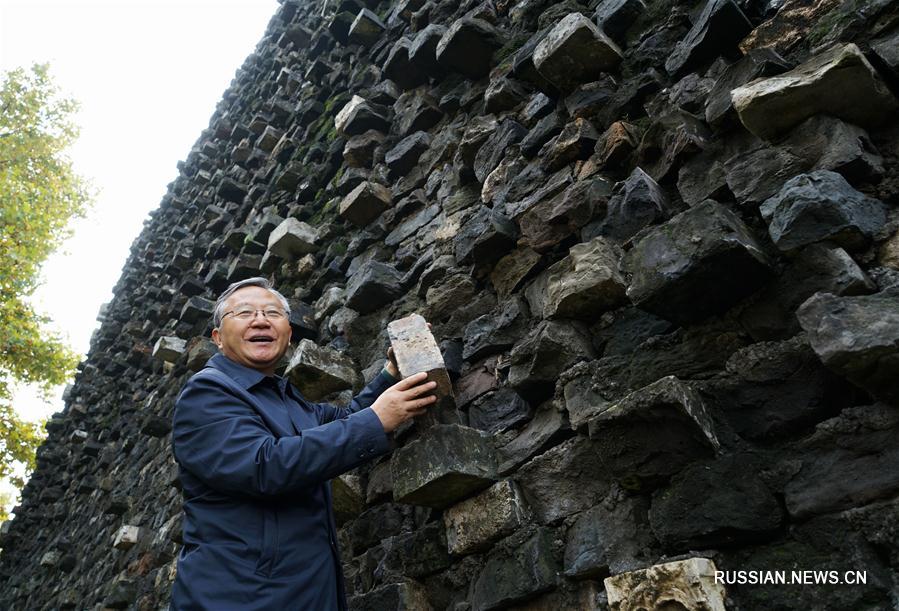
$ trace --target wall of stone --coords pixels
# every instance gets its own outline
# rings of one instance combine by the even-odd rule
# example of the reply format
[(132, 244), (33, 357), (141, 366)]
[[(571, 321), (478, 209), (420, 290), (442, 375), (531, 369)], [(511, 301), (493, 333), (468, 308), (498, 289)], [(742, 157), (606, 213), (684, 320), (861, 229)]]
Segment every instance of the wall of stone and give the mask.
[[(16, 517), (2, 528), (0, 608), (166, 608), (180, 540), (180, 493), (169, 445), (173, 402), (183, 382), (209, 358), (211, 301), (232, 280), (268, 275), (292, 301), (295, 350), (284, 369), (307, 394), (342, 400), (378, 371), (388, 342), (387, 323), (417, 311), (433, 323), (456, 399), (438, 417), (399, 432), (394, 454), (333, 482), (353, 609), (631, 609), (675, 599), (688, 608), (763, 609), (882, 609), (895, 604), (899, 558), (899, 234), (898, 10), (895, 3), (828, 0), (646, 0), (471, 2), (283, 2), (254, 53), (248, 57), (139, 236), (61, 412), (54, 417)], [(866, 585), (716, 585), (708, 577), (723, 570), (865, 570)]]

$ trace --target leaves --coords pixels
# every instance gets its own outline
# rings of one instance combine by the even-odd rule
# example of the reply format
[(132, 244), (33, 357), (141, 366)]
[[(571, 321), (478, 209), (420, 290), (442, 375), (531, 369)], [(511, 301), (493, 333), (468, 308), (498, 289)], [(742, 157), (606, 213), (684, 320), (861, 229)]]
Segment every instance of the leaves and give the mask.
[[(36, 312), (26, 301), (38, 285), (42, 263), (70, 235), (69, 220), (84, 216), (91, 200), (90, 187), (75, 173), (65, 152), (79, 134), (71, 116), (77, 111), (77, 102), (61, 96), (51, 79), (47, 64), (39, 64), (27, 71), (20, 68), (7, 72), (0, 83), (0, 477), (11, 476), (15, 462), (25, 464), (27, 474), (34, 468), (34, 453), (42, 438), (42, 427), (18, 418), (11, 404), (11, 385), (15, 382), (36, 384), (45, 393), (70, 378), (79, 358), (59, 336), (44, 329), (48, 319)], [(13, 482), (20, 486), (23, 482), (13, 477)]]

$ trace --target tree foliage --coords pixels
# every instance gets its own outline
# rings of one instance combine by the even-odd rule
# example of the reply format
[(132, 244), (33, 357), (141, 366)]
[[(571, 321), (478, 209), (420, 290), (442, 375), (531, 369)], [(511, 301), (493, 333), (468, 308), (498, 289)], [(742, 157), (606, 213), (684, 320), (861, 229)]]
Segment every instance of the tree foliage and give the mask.
[[(0, 478), (11, 477), (16, 462), (24, 464), (28, 473), (34, 468), (34, 452), (42, 437), (42, 426), (22, 420), (12, 406), (12, 388), (15, 383), (34, 384), (46, 395), (53, 387), (63, 383), (73, 374), (78, 358), (59, 335), (46, 329), (47, 317), (40, 315), (27, 301), (39, 284), (41, 267), (47, 258), (69, 236), (69, 220), (84, 215), (92, 198), (88, 186), (74, 171), (65, 152), (79, 134), (71, 116), (78, 110), (76, 102), (62, 96), (50, 77), (46, 63), (26, 69), (18, 68), (4, 74), (0, 83)], [(13, 483), (21, 488), (21, 478), (12, 477)]]

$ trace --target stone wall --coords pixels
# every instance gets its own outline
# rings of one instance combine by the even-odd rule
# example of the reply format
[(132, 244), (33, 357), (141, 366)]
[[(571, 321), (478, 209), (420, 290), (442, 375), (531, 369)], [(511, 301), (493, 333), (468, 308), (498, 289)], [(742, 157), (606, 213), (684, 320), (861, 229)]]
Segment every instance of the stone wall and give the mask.
[[(209, 358), (212, 300), (230, 281), (266, 274), (291, 298), (295, 347), (286, 371), (308, 395), (343, 400), (381, 367), (389, 322), (417, 311), (432, 323), (456, 398), (438, 416), (399, 432), (394, 454), (333, 482), (353, 609), (629, 609), (668, 604), (715, 609), (882, 609), (894, 604), (899, 556), (899, 234), (899, 128), (897, 106), (899, 15), (896, 3), (828, 0), (645, 0), (474, 2), (283, 2), (254, 53), (245, 62), (137, 240), (61, 413), (54, 415), (15, 520), (2, 526), (0, 608), (166, 608), (180, 540), (180, 493), (169, 445), (173, 402), (183, 382)], [(714, 585), (708, 576), (716, 570), (866, 570), (866, 585)]]

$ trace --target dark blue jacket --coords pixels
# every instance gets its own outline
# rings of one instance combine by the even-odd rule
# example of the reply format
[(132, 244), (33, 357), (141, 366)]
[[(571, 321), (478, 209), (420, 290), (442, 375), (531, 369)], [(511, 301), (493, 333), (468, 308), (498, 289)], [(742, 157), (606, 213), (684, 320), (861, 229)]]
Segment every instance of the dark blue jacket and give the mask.
[(217, 354), (186, 383), (176, 402), (172, 438), (184, 496), (183, 548), (179, 557), (171, 604), (174, 611), (200, 610), (221, 611), (235, 610), (346, 609), (346, 600), (331, 504), (330, 479), (388, 451), (388, 439), (376, 414), (368, 407), (394, 380), (383, 370), (346, 408), (306, 401), (284, 378), (267, 376)]

